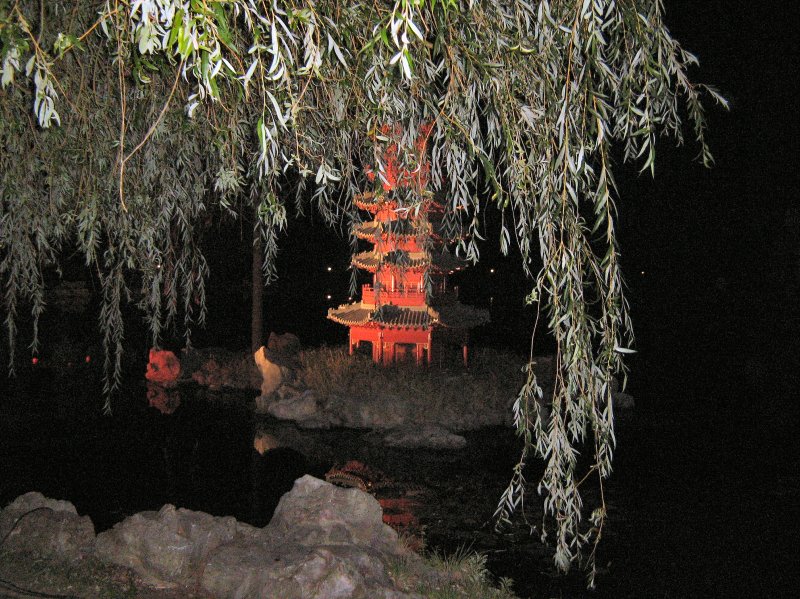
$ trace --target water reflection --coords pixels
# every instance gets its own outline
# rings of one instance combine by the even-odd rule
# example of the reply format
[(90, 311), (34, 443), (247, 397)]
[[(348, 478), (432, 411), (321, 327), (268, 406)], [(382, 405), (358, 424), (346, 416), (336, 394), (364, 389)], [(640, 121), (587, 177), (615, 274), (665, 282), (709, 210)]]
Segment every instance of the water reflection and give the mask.
[(147, 397), (149, 406), (155, 408), (164, 415), (169, 415), (174, 413), (181, 403), (181, 398), (180, 391), (176, 389), (168, 389), (156, 384), (147, 382)]
[(264, 456), (266, 452), (277, 448), (281, 445), (277, 438), (273, 435), (261, 430), (257, 430), (253, 439), (253, 447), (259, 455)]

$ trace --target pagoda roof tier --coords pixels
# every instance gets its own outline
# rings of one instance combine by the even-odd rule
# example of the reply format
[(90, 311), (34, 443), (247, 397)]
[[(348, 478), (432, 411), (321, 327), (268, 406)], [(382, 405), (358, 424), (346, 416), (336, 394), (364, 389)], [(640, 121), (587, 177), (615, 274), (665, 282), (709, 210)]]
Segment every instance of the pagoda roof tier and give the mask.
[(427, 268), (431, 262), (429, 256), (423, 252), (415, 252), (411, 253), (401, 250), (394, 250), (387, 252), (369, 251), (358, 253), (353, 256), (352, 263), (359, 268), (370, 271), (376, 271), (380, 266), (385, 265), (394, 266), (404, 269), (416, 269)]
[(393, 328), (428, 328), (437, 323), (438, 323), (438, 313), (434, 310), (428, 307), (421, 309), (402, 307), (391, 304), (385, 304), (376, 310), (373, 316), (373, 322), (384, 327)]
[[(432, 219), (430, 213), (426, 213), (426, 219), (418, 219), (409, 215), (390, 220), (380, 220), (376, 219), (363, 222), (354, 227), (355, 235), (360, 239), (370, 241), (382, 236), (398, 238), (407, 238), (428, 236), (440, 246), (445, 238), (440, 215), (433, 215)], [(467, 237), (463, 235), (450, 236), (446, 238), (448, 243)]]
[(366, 305), (361, 302), (346, 304), (328, 310), (328, 318), (345, 326), (362, 326), (370, 324), (385, 328), (422, 329), (428, 329), (439, 322), (439, 313), (428, 307), (420, 309), (396, 306), (392, 304), (385, 304), (376, 309), (371, 305)]
[[(398, 203), (392, 194), (386, 193), (364, 192), (353, 197), (353, 202), (356, 207), (373, 213), (383, 208), (397, 208)], [(427, 211), (433, 209), (434, 212), (439, 212), (443, 210), (443, 206), (434, 200), (427, 198), (422, 198), (420, 206), (420, 211)], [(414, 205), (405, 207), (411, 209)]]
[(353, 202), (358, 208), (372, 212), (379, 210), (383, 206), (397, 203), (392, 199), (383, 194), (377, 194), (374, 192), (366, 192), (353, 197)]
[(373, 240), (384, 235), (396, 237), (409, 238), (418, 236), (423, 233), (427, 226), (406, 218), (399, 219), (385, 222), (375, 220), (364, 222), (358, 225), (355, 230), (356, 236), (361, 239), (368, 240)]
[(370, 322), (372, 314), (375, 311), (374, 306), (367, 306), (360, 302), (340, 305), (338, 308), (330, 308), (328, 311), (328, 318), (340, 324), (347, 326), (351, 326), (364, 325)]
[(356, 267), (373, 272), (383, 265), (394, 266), (403, 269), (424, 269), (430, 266), (435, 273), (444, 274), (449, 274), (467, 267), (468, 262), (455, 256), (446, 250), (435, 251), (430, 255), (424, 252), (409, 252), (402, 250), (394, 250), (387, 252), (372, 250), (358, 253), (353, 256), (352, 262)]

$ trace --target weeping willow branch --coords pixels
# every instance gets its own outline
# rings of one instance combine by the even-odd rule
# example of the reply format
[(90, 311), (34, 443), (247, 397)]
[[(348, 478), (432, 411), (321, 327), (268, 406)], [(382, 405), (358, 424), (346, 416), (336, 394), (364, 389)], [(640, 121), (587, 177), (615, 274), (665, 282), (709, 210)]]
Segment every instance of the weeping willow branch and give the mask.
[[(126, 123), (126, 96), (123, 51), (123, 39), (121, 35), (118, 35), (116, 40), (117, 54), (117, 68), (119, 89), (120, 119), (117, 162), (119, 170), (119, 200), (123, 210), (127, 212), (124, 190), (125, 172), (124, 147), (125, 143)], [(116, 4), (115, 12), (121, 19), (118, 2)]]
[(169, 94), (159, 114), (142, 139), (131, 151), (124, 159), (122, 163), (127, 163), (147, 142), (161, 122), (166, 113), (178, 84), (184, 63), (182, 60), (178, 66), (175, 78)]

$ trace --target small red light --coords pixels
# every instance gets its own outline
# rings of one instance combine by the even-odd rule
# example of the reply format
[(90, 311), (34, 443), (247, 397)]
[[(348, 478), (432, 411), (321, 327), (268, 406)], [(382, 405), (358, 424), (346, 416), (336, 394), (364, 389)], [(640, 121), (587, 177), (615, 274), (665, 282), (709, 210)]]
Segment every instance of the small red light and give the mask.
[(90, 355), (86, 355), (85, 358), (85, 363), (87, 363), (87, 364), (91, 362), (91, 357)]
[(33, 365), (37, 365), (39, 361), (38, 357), (33, 357), (31, 361)]

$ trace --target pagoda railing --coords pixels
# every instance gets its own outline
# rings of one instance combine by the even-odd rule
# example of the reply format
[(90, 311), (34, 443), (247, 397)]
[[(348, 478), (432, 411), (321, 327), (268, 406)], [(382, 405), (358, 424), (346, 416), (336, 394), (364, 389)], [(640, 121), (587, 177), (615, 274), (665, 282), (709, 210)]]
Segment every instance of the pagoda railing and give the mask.
[(425, 292), (415, 287), (407, 289), (391, 291), (387, 289), (381, 289), (377, 290), (371, 285), (362, 285), (362, 302), (369, 304), (377, 304), (379, 299), (381, 304), (393, 304), (405, 306), (423, 306), (426, 302)]

